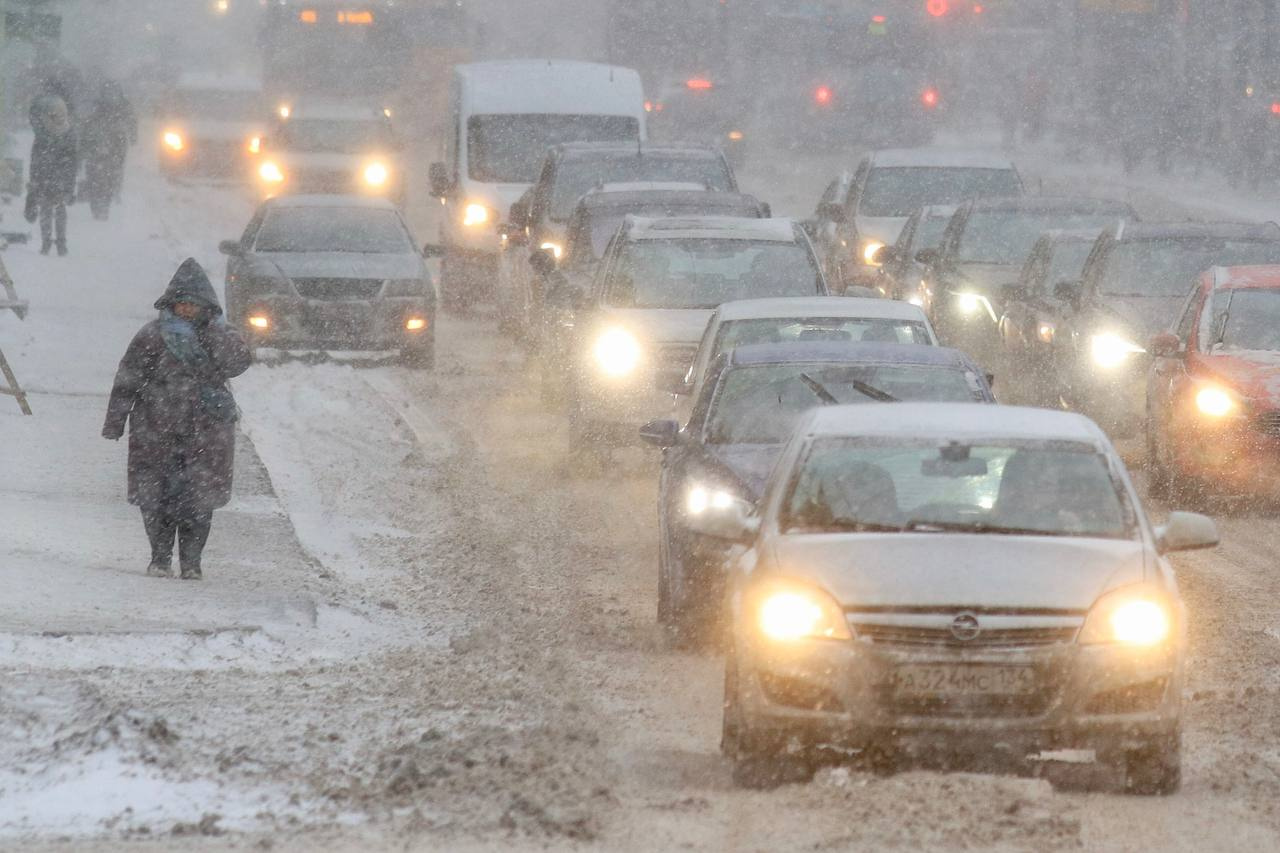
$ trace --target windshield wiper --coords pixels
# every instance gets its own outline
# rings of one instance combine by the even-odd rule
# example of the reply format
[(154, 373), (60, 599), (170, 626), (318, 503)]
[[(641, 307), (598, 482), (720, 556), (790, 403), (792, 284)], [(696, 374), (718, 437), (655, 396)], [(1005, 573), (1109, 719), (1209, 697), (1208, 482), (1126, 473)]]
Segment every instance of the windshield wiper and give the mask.
[(800, 373), (799, 378), (824, 404), (831, 405), (839, 405), (840, 401), (827, 389), (820, 383), (805, 373)]
[[(844, 379), (843, 382), (868, 397), (879, 402), (900, 402), (897, 398), (869, 384), (856, 379)], [(827, 388), (807, 374), (801, 373), (798, 378), (826, 405), (840, 405), (841, 401), (832, 394)]]
[(1075, 534), (1067, 532), (997, 525), (982, 521), (963, 522), (939, 521), (924, 519), (910, 519), (898, 529), (903, 532), (917, 531), (934, 532), (957, 532), (980, 533), (1004, 535), (1067, 536), (1084, 534)]

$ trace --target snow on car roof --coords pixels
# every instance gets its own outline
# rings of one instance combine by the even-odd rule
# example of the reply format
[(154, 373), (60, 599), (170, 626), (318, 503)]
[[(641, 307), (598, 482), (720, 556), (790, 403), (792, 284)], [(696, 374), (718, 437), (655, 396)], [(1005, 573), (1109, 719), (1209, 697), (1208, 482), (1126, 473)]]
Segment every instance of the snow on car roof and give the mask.
[(1014, 169), (1013, 163), (1006, 157), (989, 151), (921, 148), (917, 149), (884, 149), (871, 152), (869, 159), (872, 167), (899, 168), (905, 167), (922, 168), (965, 168), (1010, 170)]
[(797, 239), (795, 221), (789, 218), (769, 219), (705, 216), (659, 217), (644, 217), (628, 216), (628, 240), (686, 239), (722, 239), (768, 241), (794, 243)]
[(607, 183), (592, 190), (591, 194), (627, 193), (656, 191), (704, 191), (708, 190), (707, 185), (693, 182), (658, 182), (629, 182)]
[(1280, 226), (1273, 222), (1258, 224), (1230, 222), (1174, 222), (1170, 223), (1151, 223), (1131, 224), (1116, 236), (1116, 241), (1131, 241), (1208, 238), (1268, 241), (1280, 239)]
[[(759, 211), (760, 203), (752, 196), (738, 193), (699, 189), (640, 189), (613, 191), (593, 191), (586, 194), (579, 200), (579, 206), (593, 211), (608, 208), (627, 208), (639, 205), (668, 205), (672, 207), (691, 208), (686, 215), (697, 215), (699, 211), (705, 211), (707, 215), (753, 216)], [(714, 209), (723, 209), (727, 211), (742, 211), (739, 213), (711, 214)]]
[(949, 218), (953, 216), (958, 208), (958, 205), (927, 205), (920, 209), (921, 217), (926, 219), (943, 218)]
[(729, 352), (728, 359), (734, 366), (808, 362), (844, 362), (894, 364), (909, 364), (967, 369), (977, 372), (977, 367), (968, 356), (959, 350), (943, 347), (883, 342), (818, 342), (814, 341), (753, 344), (736, 347)]
[(906, 302), (888, 299), (832, 296), (819, 297), (815, 296), (739, 300), (723, 303), (717, 311), (721, 322), (756, 319), (826, 317), (843, 318), (897, 319), (924, 322), (926, 318), (921, 308)]
[(277, 196), (266, 201), (265, 205), (281, 208), (320, 207), (356, 207), (376, 209), (396, 209), (394, 204), (387, 199), (378, 197), (348, 194), (300, 194)]
[(1250, 266), (1215, 267), (1203, 274), (1203, 281), (1215, 289), (1245, 289), (1249, 288), (1266, 289), (1280, 289), (1280, 265), (1254, 265)]
[(1080, 414), (1058, 410), (959, 403), (897, 403), (887, 406), (826, 406), (814, 410), (800, 429), (813, 436), (886, 436), (948, 440), (974, 439), (1055, 440), (1087, 443), (1102, 448), (1107, 446), (1105, 436), (1093, 421)]
[(593, 156), (605, 156), (617, 154), (642, 156), (663, 155), (676, 155), (693, 159), (719, 159), (721, 155), (717, 149), (705, 145), (674, 143), (651, 144), (645, 143), (610, 141), (576, 141), (556, 144), (553, 149), (566, 159), (589, 158)]
[(466, 109), (473, 114), (525, 114), (638, 115), (642, 106), (643, 89), (638, 73), (632, 69), (596, 63), (564, 60), (501, 60), (456, 65), (455, 73), (466, 89)]
[(204, 90), (251, 93), (262, 93), (262, 85), (260, 80), (248, 75), (226, 74), (214, 71), (192, 71), (180, 73), (175, 88), (179, 90)]
[(1131, 216), (1132, 208), (1126, 202), (1110, 199), (1104, 199), (1080, 196), (1013, 196), (974, 199), (970, 204), (973, 210), (991, 210), (1037, 212), (1050, 212), (1113, 213), (1119, 216)]
[(1050, 229), (1042, 232), (1041, 238), (1055, 244), (1068, 243), (1094, 243), (1105, 229), (1094, 228), (1092, 229)]
[(317, 119), (376, 122), (385, 120), (385, 116), (381, 107), (375, 106), (367, 102), (335, 101), (302, 101), (292, 106), (289, 120), (306, 119)]

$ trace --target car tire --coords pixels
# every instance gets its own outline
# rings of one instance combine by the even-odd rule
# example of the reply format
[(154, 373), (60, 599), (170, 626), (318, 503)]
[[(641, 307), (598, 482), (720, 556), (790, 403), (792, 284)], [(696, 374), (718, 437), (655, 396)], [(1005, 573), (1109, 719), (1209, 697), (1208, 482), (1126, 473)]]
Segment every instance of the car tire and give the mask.
[(699, 607), (691, 605), (687, 600), (676, 593), (675, 574), (675, 560), (667, 525), (662, 524), (659, 554), (659, 621), (665, 630), (669, 642), (675, 649), (696, 650), (706, 645), (711, 634), (710, 621)]
[(1137, 749), (1127, 751), (1124, 756), (1125, 789), (1128, 793), (1151, 796), (1167, 796), (1177, 792), (1181, 784), (1181, 731), (1155, 738), (1148, 744)]
[(789, 783), (805, 782), (812, 778), (814, 766), (805, 756), (781, 754), (776, 745), (763, 742), (752, 734), (742, 713), (740, 698), (740, 682), (735, 653), (731, 648), (726, 655), (721, 748), (722, 754), (732, 762), (732, 780), (736, 787), (755, 790), (767, 790)]

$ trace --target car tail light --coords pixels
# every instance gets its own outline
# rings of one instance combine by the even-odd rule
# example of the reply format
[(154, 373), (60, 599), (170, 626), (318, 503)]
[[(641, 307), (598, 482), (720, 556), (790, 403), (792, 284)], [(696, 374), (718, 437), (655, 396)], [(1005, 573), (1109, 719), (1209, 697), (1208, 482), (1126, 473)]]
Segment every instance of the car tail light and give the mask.
[(1280, 101), (1272, 102), (1270, 110), (1273, 115), (1280, 115)]
[(692, 78), (686, 81), (687, 88), (694, 91), (703, 91), (710, 90), (714, 87), (712, 81), (704, 78)]
[(824, 106), (830, 103), (833, 97), (833, 93), (830, 87), (823, 85), (817, 87), (813, 94), (814, 101), (818, 104)]
[(978, 15), (983, 14), (985, 10), (984, 6), (980, 4), (975, 4), (973, 7), (973, 14)]
[(938, 106), (940, 98), (937, 90), (932, 87), (928, 87), (921, 93), (921, 101), (925, 108), (931, 109)]
[(645, 112), (652, 112), (654, 108), (654, 105), (652, 101), (646, 100), (643, 105)]
[(950, 10), (950, 5), (949, 0), (926, 0), (925, 7), (928, 14), (933, 17), (941, 17), (946, 15)]

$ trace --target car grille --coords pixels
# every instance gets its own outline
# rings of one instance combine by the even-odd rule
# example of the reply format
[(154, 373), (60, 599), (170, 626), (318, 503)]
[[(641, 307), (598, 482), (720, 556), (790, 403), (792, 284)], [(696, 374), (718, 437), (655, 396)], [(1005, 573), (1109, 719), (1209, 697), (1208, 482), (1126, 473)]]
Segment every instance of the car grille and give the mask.
[(325, 301), (360, 301), (374, 299), (382, 288), (383, 281), (379, 279), (313, 278), (293, 279), (293, 284), (301, 296), (307, 299)]
[(1254, 420), (1255, 428), (1264, 434), (1273, 437), (1280, 437), (1280, 410), (1273, 410), (1259, 413)]
[(859, 640), (876, 644), (911, 647), (944, 647), (982, 649), (1004, 649), (1042, 646), (1072, 642), (1078, 629), (1074, 626), (983, 629), (973, 640), (962, 641), (956, 638), (948, 627), (927, 627), (851, 622), (851, 627)]
[(304, 192), (329, 193), (339, 193), (347, 191), (353, 183), (351, 175), (344, 171), (308, 169), (298, 169), (291, 177), (291, 182), (295, 191)]
[(1015, 696), (935, 697), (894, 697), (886, 691), (887, 695), (881, 699), (883, 707), (895, 714), (949, 718), (979, 717), (1027, 717), (1038, 716), (1045, 713), (1055, 697), (1052, 691), (1041, 689), (1031, 694)]

